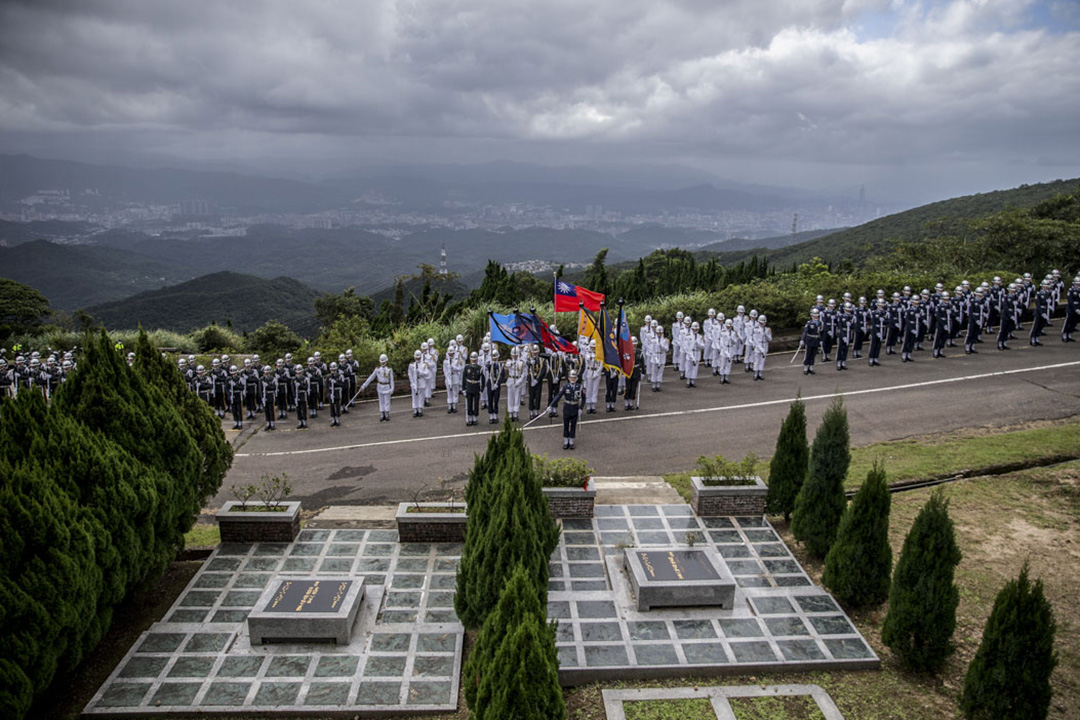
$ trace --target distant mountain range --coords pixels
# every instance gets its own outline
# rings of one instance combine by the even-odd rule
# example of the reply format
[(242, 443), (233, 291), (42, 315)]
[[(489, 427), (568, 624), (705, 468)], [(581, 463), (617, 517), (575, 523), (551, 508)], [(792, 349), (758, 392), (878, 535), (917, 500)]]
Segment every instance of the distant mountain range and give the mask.
[(395, 209), (440, 213), (459, 203), (489, 204), (526, 203), (583, 211), (587, 204), (628, 213), (647, 213), (684, 210), (715, 211), (719, 210), (768, 211), (800, 205), (854, 205), (854, 197), (786, 188), (738, 183), (686, 168), (662, 166), (602, 167), (549, 167), (520, 163), (493, 163), (470, 165), (376, 165), (317, 181), (230, 172), (168, 168), (137, 168), (0, 154), (0, 210), (16, 211), (20, 200), (43, 190), (67, 190), (79, 205), (91, 210), (127, 203), (170, 205), (199, 198), (210, 203), (215, 213), (235, 214), (315, 212), (353, 207), (365, 197), (376, 196)]
[(219, 272), (160, 289), (141, 293), (125, 299), (90, 307), (88, 312), (110, 329), (161, 328), (186, 333), (212, 323), (231, 327), (240, 332), (249, 332), (272, 320), (280, 322), (303, 334), (309, 334), (317, 329), (313, 303), (318, 294), (315, 290), (289, 277), (267, 279), (230, 272)]

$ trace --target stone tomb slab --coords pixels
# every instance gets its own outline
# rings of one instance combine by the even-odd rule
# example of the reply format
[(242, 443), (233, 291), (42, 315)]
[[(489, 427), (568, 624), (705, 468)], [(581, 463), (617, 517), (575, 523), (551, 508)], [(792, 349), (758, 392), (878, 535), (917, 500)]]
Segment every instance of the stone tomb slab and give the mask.
[(736, 583), (725, 562), (713, 548), (666, 547), (652, 548), (628, 548), (624, 550), (625, 566), (632, 585), (638, 611), (647, 611), (655, 607), (673, 607), (706, 606), (729, 610), (733, 608)]
[(343, 647), (351, 641), (353, 627), (364, 596), (364, 578), (343, 576), (295, 577), (281, 576), (267, 586), (246, 619), (252, 646), (278, 642), (334, 643)]

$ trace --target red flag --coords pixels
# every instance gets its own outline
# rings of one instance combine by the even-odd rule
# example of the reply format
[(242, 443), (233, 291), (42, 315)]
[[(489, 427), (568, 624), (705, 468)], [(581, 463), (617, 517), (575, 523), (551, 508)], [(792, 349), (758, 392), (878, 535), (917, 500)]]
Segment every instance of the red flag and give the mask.
[(633, 374), (635, 359), (635, 349), (633, 345), (625, 312), (620, 302), (619, 308), (618, 323), (618, 335), (617, 344), (620, 357), (620, 363), (623, 374), (628, 377)]
[(599, 312), (600, 304), (604, 302), (605, 298), (604, 294), (591, 291), (582, 287), (570, 284), (556, 278), (554, 282), (554, 306), (555, 312), (576, 312), (579, 308), (579, 303), (583, 303), (586, 309), (595, 312)]

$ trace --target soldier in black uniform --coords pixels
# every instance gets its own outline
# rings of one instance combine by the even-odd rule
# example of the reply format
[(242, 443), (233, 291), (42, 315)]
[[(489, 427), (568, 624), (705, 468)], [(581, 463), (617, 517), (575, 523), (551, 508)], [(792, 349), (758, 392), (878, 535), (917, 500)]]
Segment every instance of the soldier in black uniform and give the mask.
[(858, 300), (858, 305), (853, 311), (854, 321), (853, 325), (854, 329), (852, 351), (852, 357), (858, 359), (862, 357), (862, 351), (868, 332), (870, 332), (870, 319), (871, 309), (867, 305), (867, 300), (865, 296), (861, 296)]
[[(638, 403), (640, 383), (641, 378), (644, 373), (644, 359), (642, 351), (639, 345), (638, 339), (635, 335), (632, 339), (634, 354), (634, 361), (632, 373), (626, 380), (625, 392), (624, 396), (625, 404), (625, 410), (629, 411), (638, 409)], [(573, 370), (576, 376), (577, 371)]]
[(483, 371), (478, 362), (478, 353), (474, 351), (469, 355), (469, 361), (464, 368), (462, 381), (466, 399), (466, 426), (477, 425), (481, 387), (483, 383)]
[(356, 391), (356, 376), (354, 366), (347, 358), (345, 354), (339, 354), (338, 359), (338, 366), (344, 377), (346, 382), (345, 393), (345, 397), (343, 401), (342, 412), (347, 415), (352, 404), (352, 400)]
[(233, 429), (238, 430), (242, 429), (243, 410), (243, 401), (245, 393), (245, 380), (240, 374), (237, 366), (233, 365), (229, 367), (229, 374), (226, 389), (230, 412), (234, 421)]
[(883, 342), (888, 336), (891, 316), (884, 297), (879, 297), (876, 302), (877, 307), (869, 313), (868, 323), (870, 342), (868, 357), (868, 363), (871, 367), (880, 365), (879, 357)]
[(823, 330), (821, 338), (821, 348), (823, 361), (829, 361), (829, 356), (837, 337), (837, 312), (835, 299), (830, 298), (826, 308), (820, 315), (820, 319), (823, 325)]
[(5, 400), (14, 398), (15, 394), (12, 369), (8, 365), (6, 358), (0, 357), (0, 403)]
[(548, 374), (547, 378), (549, 403), (548, 406), (551, 417), (558, 417), (558, 409), (553, 400), (555, 392), (560, 386), (563, 380), (566, 376), (566, 369), (562, 355), (558, 352), (553, 352), (549, 354), (548, 365)]
[(609, 366), (605, 366), (602, 372), (605, 384), (605, 396), (606, 412), (615, 412), (615, 405), (618, 395), (618, 387), (621, 374), (617, 369)]
[(265, 430), (275, 430), (275, 418), (277, 414), (277, 403), (283, 394), (280, 390), (279, 386), (282, 381), (281, 377), (269, 364), (263, 368), (263, 376), (261, 384), (262, 396), (262, 405), (264, 409), (266, 422)]
[(322, 374), (316, 364), (314, 356), (308, 358), (307, 365), (306, 375), (309, 381), (309, 390), (307, 396), (307, 404), (311, 418), (317, 418), (318, 410), (320, 406), (320, 399), (322, 395), (321, 387), (323, 380)]
[(970, 299), (967, 310), (967, 330), (965, 338), (965, 354), (978, 354), (974, 347), (978, 340), (979, 330), (983, 322), (983, 313), (985, 309), (982, 299), (982, 292), (981, 288), (976, 288)]
[(212, 367), (210, 374), (214, 387), (213, 406), (218, 417), (222, 419), (225, 417), (227, 397), (226, 388), (228, 381), (228, 372), (219, 359), (215, 358), (212, 362)]
[(308, 403), (311, 392), (311, 381), (307, 376), (304, 368), (301, 364), (294, 365), (294, 374), (293, 381), (296, 404), (296, 409), (298, 421), (297, 429), (308, 429)]
[(854, 326), (855, 320), (851, 303), (845, 303), (842, 312), (836, 314), (834, 320), (836, 348), (836, 365), (838, 371), (847, 370), (846, 363), (850, 346), (853, 341), (855, 330)]
[(1066, 297), (1066, 315), (1063, 323), (1062, 336), (1062, 342), (1076, 342), (1072, 336), (1080, 320), (1080, 273), (1072, 280), (1072, 285), (1068, 291)]
[(811, 311), (811, 318), (805, 325), (801, 335), (800, 344), (805, 350), (803, 365), (804, 375), (814, 374), (814, 366), (816, 357), (824, 332), (824, 328), (820, 318), (820, 310), (815, 306)]
[(536, 418), (541, 411), (543, 387), (549, 371), (547, 360), (539, 351), (539, 345), (532, 345), (526, 369), (526, 381), (528, 393), (529, 420)]
[(256, 409), (259, 405), (261, 393), (260, 386), (260, 379), (258, 369), (253, 364), (251, 359), (243, 360), (244, 368), (241, 372), (241, 376), (244, 386), (245, 405), (247, 410), (246, 419), (255, 419), (256, 415)]
[(42, 371), (41, 380), (45, 387), (46, 398), (50, 400), (53, 398), (56, 391), (64, 379), (63, 373), (61, 368), (58, 364), (55, 354), (49, 356), (46, 361), (46, 368)]
[(208, 404), (211, 408), (215, 408), (215, 383), (213, 379), (208, 376), (204, 366), (200, 365), (196, 369), (196, 374), (193, 387), (197, 396)]
[[(280, 358), (275, 363), (275, 370), (273, 371), (275, 379), (274, 387), (275, 391), (275, 405), (277, 409), (277, 419), (288, 419), (287, 413), (291, 382), (291, 375), (286, 368), (284, 360)], [(264, 392), (264, 405), (266, 396)]]
[(1010, 284), (1007, 289), (1002, 295), (999, 302), (1000, 324), (997, 340), (997, 347), (998, 351), (1010, 349), (1006, 342), (1011, 336), (1015, 328), (1017, 290), (1015, 284)]
[(919, 338), (922, 336), (923, 318), (918, 295), (913, 295), (910, 299), (910, 304), (904, 315), (904, 335), (901, 354), (903, 362), (913, 362), (911, 355)]
[(953, 309), (948, 291), (941, 290), (934, 314), (934, 331), (933, 358), (945, 358), (944, 351), (947, 340), (952, 336), (952, 327), (954, 322)]
[(486, 379), (486, 398), (490, 424), (497, 424), (500, 404), (502, 386), (506, 383), (507, 377), (506, 368), (499, 359), (498, 347), (493, 347), (491, 353), (491, 361), (487, 366), (485, 375)]
[(340, 419), (342, 412), (342, 405), (345, 399), (344, 395), (347, 391), (347, 381), (336, 362), (330, 364), (328, 373), (325, 379), (328, 397), (331, 420), (331, 427), (340, 427)]
[(1038, 346), (1042, 344), (1039, 339), (1049, 321), (1051, 295), (1050, 286), (1050, 280), (1044, 279), (1041, 284), (1041, 288), (1035, 295), (1034, 317), (1029, 341), (1031, 346)]
[(895, 347), (900, 336), (900, 332), (903, 319), (904, 308), (899, 293), (893, 292), (892, 301), (888, 307), (889, 317), (889, 324), (888, 333), (885, 339), (886, 355), (896, 354)]
[[(563, 403), (563, 424), (564, 434), (563, 449), (575, 450), (576, 431), (580, 409), (584, 402), (583, 386), (578, 382), (577, 370), (570, 370), (566, 380), (553, 398), (552, 405), (562, 399)], [(617, 376), (616, 372), (616, 390), (617, 388)]]

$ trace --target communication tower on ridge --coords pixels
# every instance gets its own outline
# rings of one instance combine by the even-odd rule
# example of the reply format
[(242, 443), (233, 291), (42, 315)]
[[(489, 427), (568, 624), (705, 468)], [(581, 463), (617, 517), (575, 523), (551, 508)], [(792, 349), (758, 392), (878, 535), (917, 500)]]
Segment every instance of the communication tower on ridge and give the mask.
[(447, 256), (446, 252), (445, 243), (443, 243), (440, 254), (440, 257), (438, 273), (440, 275), (448, 275), (447, 262)]

